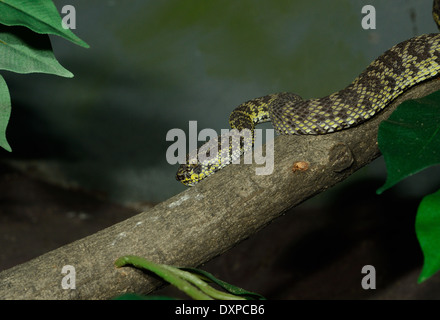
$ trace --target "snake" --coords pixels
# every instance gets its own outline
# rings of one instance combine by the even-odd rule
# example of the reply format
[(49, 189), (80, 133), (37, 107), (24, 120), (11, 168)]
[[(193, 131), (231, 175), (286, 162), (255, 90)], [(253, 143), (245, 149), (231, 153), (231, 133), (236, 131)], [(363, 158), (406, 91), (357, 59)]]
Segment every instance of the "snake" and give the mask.
[[(267, 95), (244, 102), (234, 109), (230, 115), (229, 120), (230, 127), (234, 129), (231, 134), (224, 134), (210, 140), (201, 147), (187, 155), (186, 162), (180, 165), (175, 178), (186, 186), (193, 186), (236, 160), (253, 147), (254, 141), (255, 125), (270, 121), (276, 132), (280, 134), (303, 135), (318, 135), (327, 134), (354, 127), (368, 120), (384, 109), (401, 94), (415, 85), (438, 75), (440, 71), (440, 33), (432, 33), (414, 37), (397, 44), (385, 52), (376, 59), (351, 83), (343, 89), (321, 98), (305, 99), (294, 93), (285, 92)], [(440, 30), (440, 0), (433, 0), (433, 18)], [(246, 131), (250, 133), (246, 135), (239, 134)]]

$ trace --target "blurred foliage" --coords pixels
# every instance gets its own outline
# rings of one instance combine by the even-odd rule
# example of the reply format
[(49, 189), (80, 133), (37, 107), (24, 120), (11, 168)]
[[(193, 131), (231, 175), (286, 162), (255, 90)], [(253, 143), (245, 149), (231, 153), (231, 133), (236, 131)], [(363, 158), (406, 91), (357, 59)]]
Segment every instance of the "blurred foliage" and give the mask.
[[(385, 184), (377, 190), (379, 194), (406, 178), (429, 167), (440, 164), (440, 93), (439, 91), (422, 98), (405, 101), (397, 108), (387, 120), (381, 123), (378, 134), (378, 143), (385, 160), (387, 169), (387, 179)], [(433, 194), (424, 197), (418, 209), (415, 226), (417, 237), (425, 257), (423, 269), (419, 278), (419, 282), (424, 281), (440, 269), (440, 190)]]
[[(210, 300), (214, 299), (223, 300), (264, 300), (264, 297), (256, 293), (251, 292), (227, 283), (215, 277), (211, 274), (202, 270), (194, 268), (180, 268), (162, 264), (157, 264), (144, 258), (137, 256), (132, 256), (129, 255), (118, 258), (115, 262), (116, 267), (132, 266), (155, 274), (185, 293), (192, 298), (196, 300)], [(207, 283), (213, 283), (219, 286), (223, 291), (217, 290)], [(130, 296), (128, 298), (141, 299), (148, 299), (145, 297), (136, 295)], [(152, 296), (152, 299), (158, 299), (158, 297)], [(124, 296), (121, 298), (127, 298)]]
[[(53, 74), (65, 77), (73, 77), (72, 73), (62, 67), (58, 62), (53, 54), (50, 40), (47, 34), (55, 34), (84, 47), (89, 47), (86, 43), (74, 35), (70, 29), (63, 28), (62, 24), (62, 20), (55, 6), (51, 0), (41, 0), (37, 2), (21, 0), (5, 0), (0, 2), (0, 69), (20, 73), (33, 73), (35, 72)], [(11, 105), (8, 88), (2, 76), (0, 74), (0, 146), (9, 151), (12, 151), (10, 146), (6, 138), (6, 129), (8, 124), (11, 111)]]

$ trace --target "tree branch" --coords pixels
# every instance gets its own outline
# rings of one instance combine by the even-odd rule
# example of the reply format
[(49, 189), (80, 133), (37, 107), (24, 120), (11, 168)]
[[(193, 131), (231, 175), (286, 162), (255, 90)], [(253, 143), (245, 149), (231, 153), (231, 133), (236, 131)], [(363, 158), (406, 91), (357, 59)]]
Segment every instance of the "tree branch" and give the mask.
[[(231, 165), (206, 180), (147, 211), (99, 232), (0, 273), (0, 299), (107, 299), (125, 292), (148, 293), (162, 283), (158, 279), (131, 268), (116, 269), (113, 264), (118, 257), (129, 254), (142, 256), (157, 263), (186, 266), (197, 266), (222, 253), (259, 230), (287, 210), (343, 180), (380, 155), (377, 145), (377, 134), (379, 123), (387, 118), (401, 101), (424, 96), (440, 89), (440, 81), (435, 79), (416, 86), (397, 99), (392, 105), (369, 121), (354, 128), (331, 134), (319, 136), (280, 136), (275, 139), (275, 166), (272, 175), (255, 175), (256, 165)], [(64, 265), (73, 265), (76, 271), (76, 290), (62, 289), (61, 282), (64, 276), (61, 272)], [(298, 168), (295, 172), (291, 169), (297, 161)]]

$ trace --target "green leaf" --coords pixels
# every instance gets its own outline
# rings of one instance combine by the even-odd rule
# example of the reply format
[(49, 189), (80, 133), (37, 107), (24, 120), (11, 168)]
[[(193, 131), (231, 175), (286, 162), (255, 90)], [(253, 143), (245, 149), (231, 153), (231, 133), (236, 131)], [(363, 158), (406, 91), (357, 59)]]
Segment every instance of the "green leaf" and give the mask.
[(157, 264), (140, 257), (128, 255), (118, 258), (115, 262), (115, 267), (122, 267), (127, 265), (131, 265), (137, 268), (147, 270), (154, 273), (187, 294), (194, 299), (201, 300), (208, 300), (212, 299), (190, 283), (184, 279), (182, 279), (173, 272), (163, 267), (163, 265)]
[(195, 285), (199, 289), (210, 297), (214, 299), (227, 300), (244, 300), (244, 298), (224, 292), (218, 290), (212, 287), (205, 282), (202, 278), (187, 271), (182, 270), (182, 269), (166, 265), (162, 265), (162, 266), (175, 274), (183, 279), (184, 279)]
[(379, 148), (384, 156), (388, 174), (386, 183), (376, 191), (379, 194), (391, 187), (403, 179), (424, 169), (433, 165), (440, 164), (440, 91), (422, 98), (403, 102), (389, 118), (388, 120), (382, 122), (379, 128), (378, 137)]
[(73, 77), (73, 74), (60, 65), (53, 54), (51, 44), (48, 35), (37, 34), (24, 27), (9, 27), (0, 25), (0, 69), (21, 73), (30, 73), (37, 72), (53, 74), (65, 77)]
[(202, 279), (206, 279), (218, 285), (222, 288), (235, 295), (245, 297), (246, 299), (259, 300), (266, 300), (263, 296), (259, 294), (254, 292), (248, 291), (239, 287), (235, 286), (218, 279), (211, 274), (203, 270), (195, 268), (179, 268), (182, 270), (189, 271), (194, 274), (200, 275)]
[(10, 26), (16, 25), (20, 26), (24, 26), (40, 34), (51, 34), (60, 36), (80, 46), (88, 48), (90, 46), (78, 37), (69, 29), (64, 29), (62, 25), (62, 20), (57, 9), (51, 0), (35, 0), (31, 1), (27, 0), (0, 0), (0, 23)]
[[(209, 273), (193, 268), (179, 268), (162, 264), (156, 264), (143, 258), (136, 256), (123, 256), (116, 260), (115, 264), (118, 268), (127, 265), (131, 265), (154, 273), (178, 288), (190, 296), (195, 299), (209, 299), (232, 300), (243, 300), (246, 298), (251, 299), (255, 297), (258, 299), (265, 299), (260, 295), (249, 292), (217, 279)], [(205, 280), (211, 281), (216, 283), (230, 292), (236, 292), (239, 294), (232, 294), (215, 289), (206, 283)]]
[(10, 152), (12, 151), (10, 146), (6, 138), (6, 129), (9, 121), (11, 110), (11, 102), (9, 93), (7, 85), (3, 77), (0, 74), (0, 147), (1, 147)]
[(417, 212), (415, 228), (416, 228), (416, 234), (424, 255), (424, 265), (418, 280), (419, 283), (430, 277), (440, 269), (440, 190), (424, 197), (420, 204)]

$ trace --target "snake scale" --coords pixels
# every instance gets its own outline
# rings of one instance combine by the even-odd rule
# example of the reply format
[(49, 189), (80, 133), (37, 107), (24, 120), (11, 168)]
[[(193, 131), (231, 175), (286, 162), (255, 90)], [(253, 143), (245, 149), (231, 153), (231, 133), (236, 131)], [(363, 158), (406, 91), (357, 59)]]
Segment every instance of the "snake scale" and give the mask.
[[(241, 145), (228, 144), (229, 148), (222, 147), (221, 140), (229, 142), (229, 136), (220, 136), (207, 142), (204, 146), (188, 155), (185, 164), (181, 164), (176, 175), (177, 180), (188, 186), (193, 186), (201, 180), (211, 175), (242, 155), (247, 150), (252, 147), (254, 140), (253, 136), (255, 125), (264, 122), (270, 121), (277, 132), (281, 134), (325, 134), (353, 127), (369, 119), (382, 110), (407, 89), (423, 81), (439, 75), (440, 70), (440, 33), (420, 35), (397, 44), (377, 58), (350, 84), (346, 88), (322, 98), (305, 100), (293, 93), (280, 93), (268, 95), (245, 102), (234, 109), (230, 116), (229, 121), (231, 128), (239, 130), (248, 129), (251, 134), (243, 139), (234, 140)], [(435, 21), (439, 26), (440, 0), (434, 0), (433, 15)], [(201, 153), (205, 155), (207, 159), (199, 161)]]

